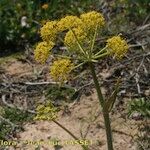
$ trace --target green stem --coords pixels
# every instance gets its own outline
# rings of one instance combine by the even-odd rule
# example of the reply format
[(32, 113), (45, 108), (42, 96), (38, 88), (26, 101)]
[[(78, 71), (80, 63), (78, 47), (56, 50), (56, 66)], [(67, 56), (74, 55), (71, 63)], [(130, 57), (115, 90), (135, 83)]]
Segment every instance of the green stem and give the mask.
[(92, 41), (90, 52), (90, 56), (91, 55), (94, 48), (94, 46), (96, 38), (98, 25), (96, 25), (95, 31)]
[(81, 45), (81, 44), (76, 35), (72, 29), (70, 29), (72, 32), (74, 36), (79, 48), (84, 55), (86, 55), (86, 53)]
[(91, 72), (94, 82), (98, 97), (100, 105), (102, 108), (104, 120), (106, 130), (107, 142), (108, 150), (113, 150), (112, 135), (112, 133), (110, 123), (109, 114), (108, 110), (105, 109), (104, 104), (105, 103), (101, 90), (97, 77), (95, 71), (94, 66), (92, 62), (89, 62), (89, 64)]
[[(80, 141), (79, 140), (79, 138), (77, 137), (65, 127), (61, 124), (55, 120), (52, 121), (64, 130), (71, 136), (76, 140)], [(84, 145), (81, 145), (83, 149), (84, 150), (88, 150), (88, 147)]]
[(109, 54), (106, 52), (97, 56), (93, 56), (93, 59), (97, 59), (107, 56)]
[(74, 69), (75, 69), (81, 66), (87, 62), (83, 62), (73, 68)]
[(107, 47), (106, 45), (105, 47), (95, 54), (95, 56), (99, 56), (97, 55), (101, 54), (106, 51)]
[(72, 57), (62, 55), (54, 54), (54, 56), (67, 59), (72, 59)]

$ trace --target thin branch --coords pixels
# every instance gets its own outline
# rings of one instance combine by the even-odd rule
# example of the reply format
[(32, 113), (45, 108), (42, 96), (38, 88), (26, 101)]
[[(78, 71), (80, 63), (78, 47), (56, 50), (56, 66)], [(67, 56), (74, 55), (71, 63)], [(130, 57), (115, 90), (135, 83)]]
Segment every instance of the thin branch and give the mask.
[(12, 104), (7, 103), (6, 99), (6, 95), (2, 95), (2, 102), (8, 107), (12, 108), (16, 108), (22, 111), (26, 111), (33, 114), (36, 113), (32, 110), (25, 109), (21, 107), (15, 106)]

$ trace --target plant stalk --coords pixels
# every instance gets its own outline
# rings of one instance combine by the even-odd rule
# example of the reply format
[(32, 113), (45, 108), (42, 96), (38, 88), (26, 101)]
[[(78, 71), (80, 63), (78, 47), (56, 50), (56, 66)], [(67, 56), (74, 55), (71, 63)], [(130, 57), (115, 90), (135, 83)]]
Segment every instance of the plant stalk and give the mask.
[[(64, 130), (71, 136), (76, 140), (79, 140), (79, 138), (77, 137), (65, 127), (61, 124), (55, 120), (52, 121)], [(88, 150), (88, 147), (84, 145), (81, 145), (83, 149), (84, 150)]]
[(97, 93), (100, 105), (102, 108), (103, 115), (105, 126), (106, 133), (107, 139), (107, 144), (108, 150), (113, 150), (112, 134), (110, 122), (109, 114), (108, 110), (105, 109), (104, 104), (105, 103), (101, 90), (98, 80), (97, 76), (96, 75), (94, 66), (92, 62), (89, 62), (89, 64), (91, 72), (95, 86)]

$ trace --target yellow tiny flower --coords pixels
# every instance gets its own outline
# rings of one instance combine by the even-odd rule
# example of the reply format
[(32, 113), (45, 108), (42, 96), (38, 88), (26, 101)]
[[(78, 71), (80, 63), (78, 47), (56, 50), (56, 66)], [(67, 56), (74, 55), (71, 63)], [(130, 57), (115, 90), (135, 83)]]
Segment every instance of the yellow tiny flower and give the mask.
[(83, 47), (84, 43), (88, 43), (87, 37), (85, 36), (87, 36), (85, 32), (79, 27), (77, 28), (73, 28), (75, 29), (70, 30), (67, 32), (64, 40), (64, 44), (68, 47), (68, 49), (72, 51), (79, 52), (79, 48), (77, 43), (77, 39)]
[(41, 36), (43, 40), (48, 42), (49, 41), (55, 41), (58, 31), (57, 26), (57, 21), (50, 21), (48, 22), (42, 27), (40, 31), (41, 35)]
[(102, 14), (95, 11), (92, 11), (81, 15), (80, 17), (83, 23), (82, 24), (82, 29), (83, 27), (85, 31), (88, 32), (88, 31), (91, 32), (95, 31), (96, 26), (99, 28), (104, 26), (105, 22), (105, 20)]
[(57, 26), (58, 26), (58, 30), (61, 32), (69, 29), (72, 28), (79, 26), (81, 23), (81, 19), (80, 19), (76, 16), (66, 16), (66, 17), (61, 19), (58, 23)]
[(53, 42), (47, 42), (49, 43), (45, 42), (40, 42), (39, 44), (38, 42), (38, 46), (37, 44), (35, 51), (34, 49), (34, 54), (35, 60), (43, 64), (44, 63), (45, 63), (49, 55), (50, 50), (53, 48), (54, 44)]
[(51, 77), (56, 81), (61, 82), (61, 83), (67, 80), (69, 76), (69, 74), (73, 68), (74, 66), (69, 59), (60, 59), (56, 61), (54, 61), (54, 62), (52, 66), (51, 65), (50, 73)]
[(116, 57), (114, 58), (120, 59), (126, 54), (129, 48), (129, 47), (126, 41), (119, 36), (115, 36), (107, 40), (107, 44), (108, 52), (110, 55), (114, 55)]
[(55, 120), (57, 117), (57, 110), (58, 112), (57, 108), (55, 108), (53, 104), (51, 102), (47, 102), (44, 106), (44, 104), (40, 105), (36, 108), (36, 117), (35, 115), (34, 120), (50, 120), (48, 121)]
[(49, 5), (47, 4), (43, 4), (42, 7), (42, 9), (46, 9), (44, 10), (48, 9)]

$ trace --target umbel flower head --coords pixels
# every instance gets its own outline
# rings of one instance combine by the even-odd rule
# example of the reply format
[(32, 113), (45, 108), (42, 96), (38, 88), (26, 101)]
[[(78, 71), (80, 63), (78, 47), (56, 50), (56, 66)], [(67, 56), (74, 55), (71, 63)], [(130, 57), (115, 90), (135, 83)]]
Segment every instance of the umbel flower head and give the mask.
[(88, 43), (88, 41), (86, 33), (79, 27), (77, 28), (73, 28), (73, 29), (68, 31), (66, 34), (64, 41), (64, 43), (68, 48), (70, 51), (79, 52), (79, 48), (77, 42), (79, 42), (82, 46), (86, 43)]
[(51, 65), (50, 73), (51, 77), (56, 81), (61, 82), (61, 83), (67, 80), (70, 72), (71, 72), (74, 66), (72, 62), (71, 64), (71, 60), (67, 59), (60, 59), (55, 61), (54, 62), (52, 66)]
[(53, 43), (56, 39), (57, 34), (58, 32), (57, 25), (57, 21), (49, 21), (41, 28), (40, 33), (43, 40), (43, 41), (50, 42), (48, 41), (53, 41)]
[(55, 120), (57, 117), (57, 112), (58, 112), (57, 108), (55, 108), (53, 104), (50, 102), (45, 103), (47, 104), (42, 104), (37, 107), (36, 110), (36, 115), (34, 119), (35, 120), (49, 120), (47, 121)]
[(126, 54), (129, 48), (129, 47), (126, 41), (119, 36), (113, 36), (113, 37), (107, 40), (107, 45), (106, 46), (108, 50), (108, 54), (113, 55), (114, 55), (115, 58), (120, 59)]
[[(66, 34), (65, 38), (64, 39), (64, 43), (71, 52), (74, 51), (80, 53), (79, 47), (78, 43), (80, 43), (83, 48), (85, 48), (86, 52), (89, 48), (89, 45), (91, 37), (93, 38), (94, 33), (97, 27), (99, 30), (105, 23), (103, 15), (95, 11), (91, 11), (91, 12), (80, 15), (80, 17), (73, 20), (76, 20), (74, 21), (71, 19), (69, 23), (71, 24), (69, 30)], [(70, 17), (68, 16), (67, 18), (69, 19)], [(71, 27), (75, 26), (74, 27), (74, 28)]]
[(66, 16), (66, 17), (61, 19), (58, 23), (57, 25), (59, 32), (60, 32), (74, 28), (80, 26), (82, 22), (81, 23), (81, 19), (80, 19), (76, 16), (75, 16), (69, 15), (71, 16)]
[[(35, 59), (39, 62), (44, 63), (47, 59), (49, 55), (49, 52), (53, 47), (56, 41), (56, 39), (61, 40), (66, 47), (68, 51), (64, 52), (63, 50), (63, 54), (68, 54), (69, 56), (76, 57), (75, 59), (80, 60), (81, 64), (83, 64), (89, 62), (96, 62), (101, 58), (108, 56), (108, 55), (113, 56), (118, 59), (120, 59), (125, 55), (128, 50), (129, 47), (126, 41), (119, 36), (115, 36), (107, 40), (107, 42), (106, 47), (103, 48), (97, 52), (97, 48), (94, 46), (99, 30), (105, 25), (105, 21), (103, 16), (102, 14), (95, 11), (90, 11), (92, 12), (85, 13), (80, 15), (79, 17), (70, 15), (56, 21), (49, 21), (41, 28), (40, 33), (43, 40), (43, 42), (39, 43), (36, 48), (34, 53), (35, 55)], [(66, 81), (68, 78), (69, 74), (73, 68), (77, 68), (73, 65), (69, 59), (57, 59), (59, 60), (55, 61), (51, 67), (50, 75), (55, 81), (62, 82)], [(56, 54), (55, 56), (60, 57), (58, 56), (61, 56)], [(62, 56), (62, 58), (68, 58), (63, 56)], [(57, 36), (61, 36), (58, 39)]]
[[(45, 24), (43, 26), (40, 31), (41, 36), (44, 44), (41, 44), (41, 42), (35, 51), (35, 59), (40, 62), (45, 62), (48, 54), (48, 47), (46, 50), (46, 43), (53, 42), (53, 45), (56, 41), (56, 37), (60, 35), (58, 34), (65, 31), (66, 34), (63, 40), (65, 45), (68, 49), (69, 50), (75, 51), (76, 54), (77, 50), (79, 53), (77, 54), (80, 54), (79, 47), (79, 42), (87, 51), (89, 44), (89, 40), (90, 38), (88, 36), (92, 37), (96, 27), (100, 28), (101, 27), (104, 25), (104, 18), (101, 13), (99, 13), (95, 11), (93, 11), (80, 15), (80, 17), (70, 15), (63, 18), (58, 21), (49, 21)], [(40, 47), (44, 45), (44, 48), (45, 46), (43, 53), (42, 50), (41, 51), (42, 48)], [(58, 38), (61, 39), (61, 38), (62, 37)], [(44, 56), (45, 53), (45, 58)], [(78, 43), (77, 41), (78, 39)], [(40, 55), (41, 53), (41, 57)]]
[(49, 55), (51, 49), (53, 48), (54, 44), (54, 43), (50, 41), (48, 42), (42, 42), (38, 43), (38, 46), (37, 44), (35, 51), (34, 49), (34, 54), (35, 60), (43, 64), (45, 63)]
[(81, 25), (85, 32), (94, 32), (97, 25), (98, 29), (99, 28), (103, 27), (105, 23), (105, 20), (102, 14), (95, 11), (92, 11), (81, 15), (80, 17), (82, 21), (82, 25)]

